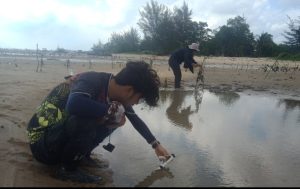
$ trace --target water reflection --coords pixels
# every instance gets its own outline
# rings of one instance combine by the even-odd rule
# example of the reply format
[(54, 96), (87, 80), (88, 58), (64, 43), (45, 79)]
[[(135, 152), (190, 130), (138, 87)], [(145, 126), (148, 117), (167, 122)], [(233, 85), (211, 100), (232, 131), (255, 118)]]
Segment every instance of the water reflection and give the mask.
[(154, 171), (142, 181), (138, 183), (135, 187), (147, 187), (151, 186), (154, 182), (162, 179), (165, 177), (169, 178), (173, 178), (174, 176), (169, 169), (158, 169)]
[(218, 92), (214, 93), (214, 94), (219, 97), (220, 102), (224, 103), (223, 104), (228, 106), (233, 104), (235, 102), (240, 98), (240, 95), (234, 92)]
[(198, 113), (200, 105), (202, 101), (204, 92), (203, 87), (202, 89), (198, 89), (194, 90), (194, 96), (196, 108), (195, 112)]
[[(171, 102), (169, 106), (166, 110), (166, 114), (169, 120), (177, 126), (183, 127), (184, 128), (188, 130), (192, 129), (193, 125), (189, 120), (190, 115), (197, 113), (198, 113), (200, 105), (202, 101), (203, 95), (203, 91), (199, 90), (186, 90), (188, 91), (180, 90), (175, 90), (173, 91), (161, 91), (161, 103), (165, 102), (167, 98), (171, 100)], [(189, 96), (194, 96), (194, 101), (186, 100), (185, 99), (191, 97)], [(196, 106), (193, 110), (192, 106)]]
[(268, 96), (264, 94), (252, 95), (241, 93), (213, 93), (206, 91), (202, 93), (196, 93), (192, 90), (184, 91), (177, 91), (161, 91), (159, 107), (150, 110), (141, 105), (134, 107), (136, 112), (149, 126), (153, 133), (168, 150), (176, 155), (176, 159), (169, 165), (170, 173), (164, 173), (153, 170), (157, 163), (157, 159), (151, 147), (147, 148), (147, 144), (144, 140), (129, 123), (113, 134), (112, 139), (117, 148), (113, 153), (104, 152), (114, 172), (114, 181), (117, 186), (124, 186), (181, 187), (218, 187), (223, 186), (246, 187), (252, 186), (260, 187), (300, 186), (300, 129), (299, 125), (300, 109), (300, 102), (289, 99), (280, 99), (276, 96)]
[[(291, 99), (280, 99), (278, 102), (278, 107), (281, 107), (279, 106), (284, 105), (285, 109), (285, 113), (283, 114), (283, 118), (286, 119), (287, 119), (287, 115), (290, 114), (288, 113), (298, 108), (299, 110), (300, 108), (300, 101), (295, 100)], [(300, 121), (300, 113), (297, 120), (298, 120), (299, 123)]]
[(300, 108), (300, 101), (295, 100), (291, 99), (280, 99), (279, 101), (279, 105), (284, 104), (287, 110), (292, 110), (296, 108)]

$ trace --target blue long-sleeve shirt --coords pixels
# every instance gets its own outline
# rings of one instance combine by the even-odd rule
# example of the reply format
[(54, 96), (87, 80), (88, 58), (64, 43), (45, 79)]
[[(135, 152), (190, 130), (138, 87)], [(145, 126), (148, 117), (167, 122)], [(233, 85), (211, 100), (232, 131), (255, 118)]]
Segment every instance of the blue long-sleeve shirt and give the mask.
[[(108, 83), (112, 76), (112, 74), (105, 73), (101, 72), (85, 72), (80, 75), (73, 84), (70, 93), (66, 106), (66, 109), (70, 115), (71, 114), (79, 116), (95, 118), (100, 118), (106, 115), (109, 107), (108, 102)], [(125, 109), (125, 114), (134, 127), (145, 139), (149, 144), (155, 140), (156, 140), (146, 124), (140, 119), (131, 106), (127, 106)]]
[(181, 48), (174, 51), (171, 55), (169, 59), (170, 64), (176, 64), (180, 65), (183, 61), (184, 62), (184, 66), (185, 68), (189, 68), (192, 73), (193, 73), (193, 68), (192, 64), (195, 64), (196, 62), (193, 58), (193, 50), (188, 48), (189, 47), (184, 47), (186, 48)]

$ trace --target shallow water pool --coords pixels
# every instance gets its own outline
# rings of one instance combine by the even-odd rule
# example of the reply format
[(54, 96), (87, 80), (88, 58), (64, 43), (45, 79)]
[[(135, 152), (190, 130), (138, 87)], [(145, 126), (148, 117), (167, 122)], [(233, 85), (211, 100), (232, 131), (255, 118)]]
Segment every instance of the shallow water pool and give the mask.
[(200, 186), (233, 186), (237, 187), (258, 186), (300, 186), (300, 101), (288, 99), (281, 99), (275, 96), (258, 95), (242, 93), (213, 93), (206, 91), (197, 91), (189, 90), (185, 91), (161, 90), (159, 107), (150, 109), (141, 104), (134, 107), (135, 111), (147, 124), (156, 137), (170, 153), (174, 153), (176, 157), (168, 166), (168, 170), (161, 171), (157, 169), (159, 162), (153, 150), (131, 125), (129, 121), (125, 125), (114, 132), (111, 137), (111, 143), (117, 146), (112, 153), (104, 151), (102, 145), (107, 144), (108, 138), (95, 150), (110, 161), (110, 166), (113, 171), (113, 178), (116, 186), (150, 186), (154, 187), (161, 186), (184, 186), (189, 187)]

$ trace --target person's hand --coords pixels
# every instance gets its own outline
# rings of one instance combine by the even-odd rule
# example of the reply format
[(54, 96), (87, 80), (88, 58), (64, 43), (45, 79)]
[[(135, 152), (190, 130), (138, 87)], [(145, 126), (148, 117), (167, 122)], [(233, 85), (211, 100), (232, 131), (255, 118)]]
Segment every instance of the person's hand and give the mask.
[(124, 112), (121, 116), (120, 122), (116, 125), (119, 127), (120, 127), (124, 125), (126, 121), (125, 113)]
[(194, 67), (202, 67), (202, 65), (198, 63), (194, 63), (193, 66)]
[(120, 122), (117, 122), (119, 123), (112, 121), (114, 122), (110, 122), (106, 124), (106, 127), (109, 128), (117, 128), (122, 126), (125, 125), (126, 119), (125, 114), (123, 114)]
[(118, 110), (119, 105), (120, 105), (122, 104), (116, 101), (112, 101), (109, 106), (108, 111), (108, 115), (111, 116), (109, 115), (114, 115)]
[(114, 128), (116, 128), (124, 125), (126, 121), (125, 114), (125, 110), (122, 104), (118, 102), (113, 102), (110, 106), (110, 107), (108, 111), (109, 118), (107, 123), (107, 127)]
[(162, 157), (162, 156), (166, 158), (166, 160), (169, 156), (170, 158), (170, 155), (166, 149), (160, 144), (158, 144), (155, 149), (155, 152), (158, 158)]

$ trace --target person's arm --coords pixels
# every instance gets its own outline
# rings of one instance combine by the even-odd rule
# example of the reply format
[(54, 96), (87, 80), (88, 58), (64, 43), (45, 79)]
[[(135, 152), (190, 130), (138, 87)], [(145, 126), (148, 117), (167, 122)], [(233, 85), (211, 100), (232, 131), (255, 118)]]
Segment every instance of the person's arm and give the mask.
[(195, 67), (200, 67), (201, 65), (195, 61), (193, 57), (192, 58), (192, 66)]
[(71, 89), (66, 106), (66, 109), (69, 114), (86, 117), (91, 117), (98, 118), (102, 117), (107, 114), (108, 108), (110, 107), (106, 103), (102, 103), (96, 100), (102, 84), (98, 74), (94, 72), (87, 72), (79, 75), (72, 85)]
[(167, 151), (153, 135), (146, 124), (142, 121), (134, 111), (132, 107), (131, 106), (127, 106), (126, 108), (125, 106), (125, 114), (126, 116), (132, 124), (133, 126), (144, 138), (152, 147), (154, 149), (157, 156), (170, 156), (170, 155)]
[(193, 67), (194, 61), (192, 52), (191, 52), (188, 50), (187, 49), (184, 53), (184, 68), (189, 68), (189, 69), (193, 74), (194, 72)]
[(67, 110), (69, 114), (86, 117), (96, 117), (94, 118), (102, 117), (107, 114), (109, 106), (110, 105), (108, 105), (104, 103), (100, 103), (90, 98), (89, 94), (87, 93), (82, 93), (76, 92), (78, 93), (72, 93), (70, 94), (67, 102), (66, 109)]
[(148, 127), (144, 122), (144, 121), (140, 119), (131, 106), (126, 106), (125, 109), (125, 114), (126, 116), (132, 124), (135, 129), (141, 134), (146, 141), (150, 144), (154, 141), (156, 140), (156, 139), (151, 132)]

